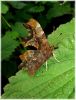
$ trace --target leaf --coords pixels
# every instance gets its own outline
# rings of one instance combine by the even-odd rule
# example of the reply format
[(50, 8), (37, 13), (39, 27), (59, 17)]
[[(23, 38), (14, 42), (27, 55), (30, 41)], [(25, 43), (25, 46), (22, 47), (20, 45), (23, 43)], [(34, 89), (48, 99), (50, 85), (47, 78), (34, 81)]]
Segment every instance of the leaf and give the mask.
[(1, 40), (2, 44), (2, 49), (1, 47), (2, 51), (2, 60), (7, 59), (12, 53), (13, 51), (14, 53), (15, 49), (19, 44), (19, 42), (15, 39), (20, 35), (18, 33), (13, 31), (12, 32), (8, 31), (10, 32), (6, 32), (6, 33), (2, 38), (2, 42)]
[(55, 3), (54, 3), (52, 8), (49, 9), (46, 16), (49, 21), (50, 18), (50, 20), (55, 17), (61, 16), (65, 14), (72, 14), (73, 11), (71, 10), (73, 10), (70, 5), (70, 4), (66, 2), (63, 4), (62, 5), (58, 2), (57, 2)]
[(29, 10), (29, 12), (35, 13), (39, 13), (43, 11), (44, 11), (45, 7), (44, 9), (44, 6), (33, 6), (35, 7), (31, 7)]
[(9, 9), (7, 5), (5, 5), (2, 1), (1, 6), (1, 12), (2, 14), (6, 14)]
[(24, 27), (22, 23), (18, 22), (17, 21), (13, 27), (12, 25), (12, 30), (18, 32), (21, 37), (25, 37), (28, 36), (28, 30)]
[[(74, 34), (71, 29), (70, 29), (72, 33), (68, 35), (69, 38), (65, 37), (67, 36), (67, 32), (66, 32), (67, 30), (65, 29), (65, 34), (66, 34), (64, 38), (60, 44), (59, 43), (59, 48), (54, 51), (56, 58), (60, 61), (58, 62), (57, 62), (54, 57), (52, 57), (51, 58), (47, 60), (47, 64), (48, 68), (46, 72), (46, 69), (45, 71), (46, 63), (43, 64), (41, 68), (37, 71), (36, 75), (34, 76), (33, 77), (28, 75), (25, 70), (20, 70), (20, 71), (16, 73), (16, 75), (9, 78), (9, 84), (7, 84), (4, 88), (4, 95), (3, 93), (2, 98), (10, 98), (15, 99), (13, 98), (17, 99), (20, 98), (18, 99), (25, 98), (34, 98), (32, 99), (37, 98), (35, 99), (40, 98), (38, 99), (43, 98), (47, 98), (45, 99), (51, 98), (58, 99), (62, 98), (64, 99), (68, 99), (72, 92), (74, 88), (74, 82), (75, 84), (74, 79), (74, 48), (71, 49), (72, 46), (74, 46), (74, 41), (73, 43), (69, 42), (68, 43), (67, 45), (67, 41), (72, 40), (70, 39), (75, 39), (71, 37), (74, 35)], [(71, 26), (69, 27), (72, 27), (71, 24), (72, 26), (71, 22), (75, 20), (72, 20), (72, 21), (67, 24)], [(63, 27), (67, 25), (65, 24), (64, 24)], [(68, 33), (70, 32), (68, 29)], [(59, 29), (61, 27), (60, 25)]]
[(74, 98), (75, 98), (75, 93), (73, 92), (75, 92), (74, 88), (73, 90), (69, 96), (69, 99)]
[[(56, 46), (62, 42), (62, 41), (65, 37), (68, 38), (72, 35), (74, 32), (75, 34), (74, 29), (75, 31), (74, 26), (75, 26), (74, 23), (75, 19), (74, 18), (69, 22), (65, 24), (59, 26), (61, 27), (58, 27), (55, 32), (54, 30), (49, 36), (48, 34), (48, 41), (50, 45), (55, 45)], [(73, 35), (71, 41), (70, 40), (71, 43), (75, 41), (73, 41), (74, 36), (75, 35)], [(67, 42), (69, 42), (68, 40)], [(65, 43), (64, 42), (64, 44), (65, 44)], [(68, 37), (68, 36), (69, 36), (69, 37)]]
[(22, 9), (26, 4), (22, 2), (18, 1), (12, 1), (8, 2), (11, 6), (17, 9)]

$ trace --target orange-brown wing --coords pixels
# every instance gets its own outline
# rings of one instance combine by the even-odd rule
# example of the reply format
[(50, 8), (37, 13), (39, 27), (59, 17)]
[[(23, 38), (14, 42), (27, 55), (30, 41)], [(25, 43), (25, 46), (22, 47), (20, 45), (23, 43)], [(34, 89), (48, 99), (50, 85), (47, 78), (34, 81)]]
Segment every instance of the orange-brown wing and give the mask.
[(40, 25), (36, 20), (32, 19), (31, 19), (25, 24), (30, 27), (32, 31), (32, 35), (33, 35), (32, 39), (31, 39), (25, 43), (25, 47), (30, 45), (33, 46), (34, 46), (38, 49), (36, 50), (32, 50), (28, 51), (21, 55), (20, 56), (21, 61), (22, 59), (22, 63), (20, 65), (21, 69), (22, 67), (26, 67), (28, 70), (29, 74), (34, 75), (35, 73), (46, 60), (51, 56), (52, 56), (54, 47), (52, 45), (51, 48), (46, 38), (45, 34)]

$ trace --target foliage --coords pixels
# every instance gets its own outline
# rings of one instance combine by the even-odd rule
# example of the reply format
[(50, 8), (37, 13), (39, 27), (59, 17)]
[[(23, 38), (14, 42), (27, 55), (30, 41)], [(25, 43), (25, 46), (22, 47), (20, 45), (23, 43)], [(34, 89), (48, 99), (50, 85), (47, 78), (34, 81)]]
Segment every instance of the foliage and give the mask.
[[(56, 1), (58, 2), (50, 1), (51, 2), (45, 1), (34, 1), (30, 2), (24, 1), (2, 1), (1, 4), (1, 19), (2, 17), (1, 24), (2, 24), (1, 31), (1, 41), (2, 45), (1, 49), (2, 53), (1, 57), (2, 63), (2, 76), (6, 77), (9, 81), (9, 84), (5, 84), (4, 91), (4, 93), (2, 93), (2, 98), (28, 98), (74, 98), (74, 17), (74, 2), (64, 1), (66, 2), (62, 2)], [(28, 30), (22, 25), (27, 22), (30, 18), (33, 18), (37, 20), (41, 25), (47, 37), (48, 41), (50, 45), (54, 45), (56, 48), (54, 51), (54, 53), (59, 62), (55, 60), (55, 57), (52, 57), (47, 60), (47, 62), (48, 68), (46, 72), (46, 63), (44, 63), (33, 77), (28, 75), (28, 73), (23, 69), (19, 71), (18, 68), (18, 66), (21, 62), (19, 58), (19, 55), (23, 52), (31, 48), (23, 48), (21, 44), (20, 38), (27, 37), (28, 35)], [(52, 27), (55, 27), (53, 30)]]
[(17, 9), (22, 9), (26, 4), (22, 2), (18, 1), (20, 2), (14, 1), (16, 2), (10, 1), (12, 2), (8, 2), (11, 6)]
[(16, 39), (18, 37), (18, 33), (16, 32), (6, 32), (5, 36), (2, 37), (2, 60), (7, 59), (12, 53), (19, 44), (18, 40), (17, 42)]
[[(71, 21), (69, 25), (69, 21), (67, 24), (61, 25), (58, 29), (57, 27), (56, 31), (53, 31), (52, 34), (48, 35), (48, 40), (49, 44), (53, 45), (57, 45), (56, 46), (60, 43), (61, 43), (65, 36), (67, 37), (65, 38), (69, 38), (70, 36), (72, 34), (76, 32), (74, 32), (74, 28), (75, 24), (74, 26), (74, 21)], [(68, 42), (70, 42), (69, 40)], [(74, 20), (74, 19), (73, 18), (73, 20)], [(66, 32), (66, 30), (67, 30), (67, 31)], [(68, 36), (69, 34), (69, 37)], [(72, 40), (71, 41), (72, 43)], [(74, 46), (74, 45), (73, 44), (73, 46)]]
[(4, 14), (7, 13), (8, 9), (8, 6), (3, 3), (2, 4), (1, 12)]
[(46, 16), (48, 20), (49, 19), (52, 19), (54, 17), (61, 16), (65, 14), (70, 14), (72, 11), (71, 7), (69, 3), (60, 4), (57, 2), (58, 3), (54, 3), (52, 8), (49, 9)]
[(36, 6), (31, 8), (30, 7), (29, 12), (35, 13), (39, 13), (43, 11), (44, 11), (44, 6)]
[[(66, 35), (67, 37), (67, 32), (64, 31), (66, 31), (65, 26), (69, 26), (68, 25), (73, 28), (74, 20), (72, 20), (72, 21), (66, 24), (61, 27), (61, 26), (58, 28), (59, 30), (63, 28), (62, 33), (62, 34), (66, 34), (64, 36), (64, 38), (60, 44), (59, 45), (59, 49), (55, 50), (55, 54), (59, 61), (58, 63), (54, 58), (55, 57), (50, 58), (47, 62), (48, 62), (48, 71), (45, 71), (45, 66), (46, 68), (45, 63), (36, 74), (34, 77), (29, 76), (25, 71), (26, 70), (22, 70), (17, 73), (16, 76), (13, 76), (9, 78), (9, 80), (10, 84), (6, 85), (4, 89), (5, 93), (3, 94), (2, 98), (69, 98), (70, 95), (75, 93), (73, 92), (74, 86), (74, 48), (70, 48), (73, 46), (74, 46), (74, 38), (73, 37), (74, 33), (69, 34), (69, 36), (67, 39)], [(72, 39), (73, 41), (71, 41)], [(71, 42), (68, 42), (69, 41)]]
[(18, 32), (21, 37), (25, 37), (28, 36), (28, 30), (24, 27), (22, 23), (18, 22), (16, 23), (14, 23), (16, 24), (12, 26), (12, 30)]

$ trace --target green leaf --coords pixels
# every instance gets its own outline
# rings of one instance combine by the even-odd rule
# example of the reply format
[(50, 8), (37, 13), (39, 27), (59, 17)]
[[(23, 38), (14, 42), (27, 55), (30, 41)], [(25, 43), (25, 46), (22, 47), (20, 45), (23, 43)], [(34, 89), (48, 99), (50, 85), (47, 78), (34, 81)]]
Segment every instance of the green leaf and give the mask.
[(22, 9), (26, 4), (22, 2), (18, 1), (12, 1), (8, 2), (11, 6), (17, 9)]
[(15, 39), (20, 36), (19, 35), (17, 32), (11, 31), (13, 32), (6, 32), (6, 33), (2, 38), (2, 42), (1, 40), (2, 44), (2, 60), (7, 59), (12, 53), (13, 51), (14, 53), (15, 49), (19, 44), (19, 42)]
[(75, 89), (73, 89), (73, 90), (69, 96), (69, 99), (75, 98)]
[(12, 30), (18, 32), (21, 37), (25, 37), (28, 36), (28, 30), (24, 27), (22, 23), (18, 22), (17, 21), (13, 27), (12, 25)]
[[(71, 21), (65, 24), (59, 26), (61, 26), (56, 29), (56, 31), (54, 31), (50, 35), (48, 35), (48, 41), (50, 45), (56, 45), (56, 46), (62, 42), (63, 39), (65, 39), (65, 36), (66, 38), (70, 38), (70, 35), (72, 39), (70, 41), (65, 40), (67, 41), (67, 44), (68, 42), (74, 43), (74, 40), (73, 39), (74, 39), (74, 35), (71, 34), (75, 33), (74, 29), (75, 30), (75, 25), (74, 25), (74, 21), (76, 20), (73, 18)], [(72, 36), (71, 35), (72, 35)], [(65, 44), (65, 43), (64, 43)], [(74, 45), (73, 45), (74, 46)]]
[(28, 11), (34, 13), (39, 13), (43, 11), (44, 11), (45, 7), (44, 9), (44, 6), (33, 6), (35, 7), (31, 7)]
[[(10, 98), (14, 99), (14, 98), (18, 99), (17, 98), (21, 99), (24, 98), (29, 98), (34, 99), (34, 98), (38, 99), (43, 98), (50, 99), (48, 98), (61, 99), (59, 98), (64, 99), (68, 99), (72, 92), (74, 88), (74, 82), (75, 84), (74, 79), (74, 48), (70, 48), (75, 45), (73, 44), (75, 43), (68, 42), (68, 44), (67, 45), (67, 41), (74, 39), (75, 38), (72, 38), (74, 34), (70, 28), (71, 32), (72, 33), (68, 35), (69, 39), (68, 37), (67, 39), (67, 31), (65, 27), (65, 34), (66, 34), (64, 38), (60, 44), (59, 43), (59, 48), (55, 50), (54, 49), (54, 53), (56, 57), (59, 61), (59, 62), (54, 59), (56, 58), (52, 57), (47, 60), (47, 64), (48, 68), (46, 72), (46, 63), (43, 64), (40, 68), (35, 75), (36, 76), (32, 76), (28, 75), (26, 71), (24, 70), (20, 70), (20, 71), (16, 73), (16, 75), (9, 78), (9, 84), (7, 84), (4, 88), (4, 95), (3, 93), (2, 98), (8, 98), (6, 99)], [(69, 25), (72, 27), (71, 25), (72, 25), (70, 21), (68, 24)], [(65, 24), (64, 24), (63, 27), (67, 25)], [(68, 29), (68, 33), (70, 32)], [(60, 25), (59, 29), (61, 27)], [(73, 19), (72, 21), (74, 21)], [(73, 96), (72, 98), (74, 98)]]
[(6, 14), (9, 9), (8, 6), (3, 3), (1, 3), (1, 12), (2, 14)]
[(63, 4), (59, 4), (61, 3), (57, 2), (53, 4), (53, 8), (52, 6), (48, 11), (46, 16), (48, 20), (49, 18), (50, 20), (55, 17), (61, 16), (65, 14), (72, 14), (73, 11), (71, 10), (73, 10), (70, 5), (70, 4), (66, 2)]

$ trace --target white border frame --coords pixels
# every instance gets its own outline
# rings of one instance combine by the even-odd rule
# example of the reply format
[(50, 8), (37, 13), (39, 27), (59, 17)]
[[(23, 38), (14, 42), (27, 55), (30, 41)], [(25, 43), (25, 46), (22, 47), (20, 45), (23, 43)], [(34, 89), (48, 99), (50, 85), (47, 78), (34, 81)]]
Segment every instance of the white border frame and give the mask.
[[(1, 0), (0, 3), (0, 100), (1, 98), (1, 1), (75, 1), (75, 24), (76, 22), (76, 0)], [(75, 99), (69, 99), (71, 100), (75, 100), (76, 98), (76, 76), (75, 79)], [(75, 77), (76, 75), (76, 60), (75, 62)], [(76, 32), (75, 34), (75, 42), (76, 40)], [(59, 99), (62, 100), (69, 100), (67, 99)], [(76, 31), (76, 24), (75, 26), (75, 33)], [(75, 53), (75, 59), (76, 57), (76, 51)], [(58, 99), (52, 99), (55, 100), (60, 100)], [(75, 51), (76, 49), (76, 44), (75, 46)], [(22, 99), (18, 99), (18, 100), (20, 100)], [(29, 99), (25, 99), (27, 100), (29, 100)], [(53, 100), (51, 99), (50, 99), (48, 100)], [(13, 99), (16, 100), (17, 100), (17, 99)], [(30, 99), (31, 100), (33, 100), (33, 99)], [(37, 100), (37, 99), (34, 99), (35, 100)], [(39, 100), (40, 100), (42, 99), (38, 99)], [(6, 100), (8, 100), (7, 98)], [(47, 100), (46, 98), (45, 100)], [(10, 100), (10, 99), (9, 98), (9, 100)], [(24, 100), (26, 100), (24, 99), (23, 99)]]

